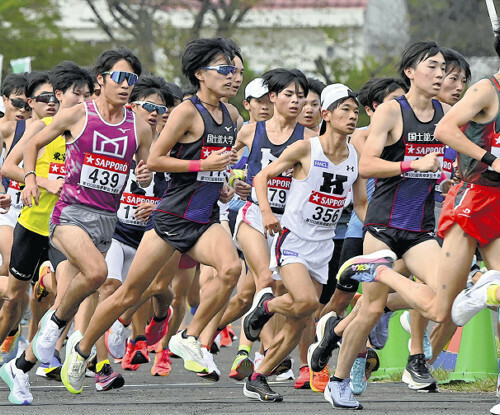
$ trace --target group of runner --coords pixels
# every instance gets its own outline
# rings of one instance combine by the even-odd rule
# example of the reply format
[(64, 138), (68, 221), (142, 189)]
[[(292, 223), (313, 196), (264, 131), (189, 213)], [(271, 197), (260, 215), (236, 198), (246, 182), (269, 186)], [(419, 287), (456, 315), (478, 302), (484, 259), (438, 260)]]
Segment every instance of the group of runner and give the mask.
[[(187, 93), (160, 77), (142, 74), (141, 61), (127, 48), (107, 50), (98, 57), (93, 73), (70, 62), (62, 62), (49, 71), (7, 76), (1, 86), (6, 115), (0, 120), (0, 134), (4, 150), (0, 201), (1, 305), (0, 315), (1, 377), (10, 389), (9, 401), (20, 406), (33, 403), (28, 374), (40, 362), (36, 374), (61, 380), (70, 393), (82, 393), (86, 372), (93, 371), (97, 391), (123, 387), (125, 378), (112, 367), (109, 356), (121, 361), (122, 370), (137, 370), (155, 354), (151, 375), (168, 376), (173, 353), (183, 359), (185, 369), (215, 382), (221, 375), (213, 356), (216, 340), (237, 319), (243, 316), (238, 351), (228, 376), (244, 382), (243, 394), (252, 399), (277, 402), (284, 398), (267, 384), (267, 377), (294, 378), (291, 353), (298, 345), (301, 370), (294, 386), (321, 392), (334, 407), (361, 409), (354, 395), (362, 394), (378, 362), (376, 351), (386, 344), (388, 320), (394, 310), (411, 309), (400, 321), (411, 334), (408, 363), (402, 379), (413, 390), (437, 391), (437, 383), (428, 368), (455, 331), (483, 307), (500, 304), (500, 276), (494, 255), (498, 238), (497, 197), (500, 175), (497, 117), (500, 112), (500, 75), (479, 82), (460, 98), (471, 75), (469, 65), (460, 53), (429, 42), (416, 42), (403, 51), (398, 78), (372, 78), (356, 93), (340, 82), (327, 86), (295, 69), (274, 68), (246, 85), (244, 106), (251, 118), (246, 123), (231, 103), (243, 82), (244, 60), (239, 48), (231, 39), (195, 39), (185, 47), (181, 69), (193, 88)], [(477, 245), (488, 271), (464, 293)], [(21, 320), (29, 303), (31, 312), (26, 346), (22, 346)], [(371, 119), (369, 127), (356, 129), (361, 105)], [(328, 360), (341, 341), (335, 373), (330, 377)], [(193, 316), (181, 330), (187, 303), (193, 306)], [(429, 319), (439, 323), (428, 337), (426, 328)], [(250, 357), (253, 342), (260, 340), (260, 348)], [(494, 45), (500, 57), (499, 34)], [(364, 295), (357, 294), (361, 281)]]

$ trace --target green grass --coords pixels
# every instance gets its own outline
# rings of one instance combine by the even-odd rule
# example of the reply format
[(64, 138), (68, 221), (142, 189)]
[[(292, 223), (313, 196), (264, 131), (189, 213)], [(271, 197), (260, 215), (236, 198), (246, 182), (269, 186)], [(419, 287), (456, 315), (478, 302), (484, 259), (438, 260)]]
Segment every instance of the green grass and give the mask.
[[(471, 382), (461, 382), (453, 381), (449, 383), (444, 383), (439, 385), (440, 390), (445, 391), (472, 393), (485, 392), (496, 392), (497, 378), (493, 377)], [(432, 370), (432, 374), (438, 382), (448, 380), (450, 372), (441, 368), (436, 370)], [(401, 382), (403, 370), (399, 372), (394, 373), (386, 379), (377, 380), (377, 382)]]

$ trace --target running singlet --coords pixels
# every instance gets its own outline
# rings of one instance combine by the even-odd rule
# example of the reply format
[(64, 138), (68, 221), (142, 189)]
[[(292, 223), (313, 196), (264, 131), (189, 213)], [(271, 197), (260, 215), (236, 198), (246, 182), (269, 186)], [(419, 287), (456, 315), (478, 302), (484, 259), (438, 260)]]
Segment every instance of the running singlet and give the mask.
[(119, 209), (121, 195), (126, 185), (132, 159), (137, 150), (138, 146), (135, 128), (135, 115), (130, 109), (124, 108), (124, 118), (119, 124), (110, 124), (104, 121), (98, 111), (93, 100), (84, 103), (86, 110), (86, 123), (81, 134), (72, 141), (66, 143), (67, 150), (66, 167), (66, 179), (60, 195), (60, 201), (65, 204), (81, 204), (92, 208), (115, 212)]
[[(12, 143), (8, 151), (3, 154), (2, 162), (0, 165), (1, 166), (12, 150), (22, 137), (25, 131), (26, 127), (26, 120), (20, 120), (16, 122), (16, 126), (14, 135)], [(9, 183), (10, 179), (4, 176), (2, 178), (2, 184), (5, 190), (9, 188)], [(18, 207), (12, 203), (11, 207), (12, 206), (19, 209), (23, 206), (21, 202), (20, 207)], [(16, 200), (12, 196), (12, 192), (10, 192), (11, 196), (13, 202)], [(17, 186), (15, 186), (16, 191), (20, 184), (16, 182)], [(19, 198), (20, 196), (20, 190), (19, 192)]]
[[(377, 179), (374, 192), (367, 210), (365, 225), (381, 225), (409, 231), (424, 232), (430, 232), (434, 230), (434, 191), (436, 182), (441, 176), (441, 171), (433, 172), (420, 172), (412, 170), (404, 174), (387, 178)], [(416, 160), (432, 152), (438, 152), (442, 155), (439, 158), (441, 166), (443, 162), (444, 145), (434, 138), (435, 126), (444, 115), (442, 107), (439, 101), (433, 99), (434, 117), (428, 122), (421, 122), (417, 118), (404, 95), (395, 99), (401, 107), (403, 123), (403, 130), (401, 138), (395, 143), (384, 148), (380, 158), (386, 160), (396, 162)]]
[(358, 177), (358, 159), (356, 151), (352, 145), (347, 143), (349, 154), (346, 160), (338, 165), (333, 164), (324, 153), (319, 137), (310, 138), (311, 145), (311, 161), (310, 170), (306, 178), (302, 180), (292, 179), (288, 200), (284, 214), (281, 220), (282, 227), (288, 229), (303, 240), (318, 241), (332, 239), (335, 234), (335, 229), (343, 210), (349, 190)]
[[(285, 143), (277, 145), (273, 144), (268, 138), (264, 120), (256, 123), (256, 128), (251, 150), (248, 159), (248, 168), (246, 182), (252, 185), (252, 190), (250, 200), (255, 203), (257, 203), (256, 193), (253, 184), (254, 176), (269, 164), (278, 158), (285, 149), (293, 143), (304, 138), (304, 132), (305, 128), (302, 124), (297, 123), (291, 135)], [(282, 174), (269, 180), (268, 185), (268, 200), (273, 212), (279, 214), (283, 214), (287, 201), (287, 197), (292, 181), (292, 177), (283, 172)]]
[[(461, 129), (468, 139), (480, 147), (490, 152), (496, 157), (500, 157), (500, 85), (498, 80), (494, 76), (488, 78), (496, 88), (499, 105), (499, 109), (495, 117), (491, 122), (484, 124), (480, 124), (470, 121), (461, 127)], [(485, 186), (500, 187), (500, 175), (490, 167), (483, 163), (474, 159), (459, 153), (458, 156), (458, 169), (460, 177), (466, 182)]]
[[(219, 211), (217, 203), (224, 183), (228, 175), (228, 171), (205, 171), (197, 172), (170, 173), (171, 179), (163, 197), (157, 206), (157, 210), (168, 213), (198, 223), (208, 223), (212, 221), (218, 221)], [(220, 103), (223, 114), (222, 124), (217, 123), (206, 108), (202, 104), (197, 96), (188, 98), (198, 111), (204, 122), (204, 133), (200, 139), (191, 143), (176, 143), (171, 151), (171, 157), (186, 160), (204, 160), (213, 152), (223, 149), (230, 151), (235, 141), (235, 133), (232, 119), (225, 105), (221, 101)]]
[[(49, 222), (50, 216), (55, 205), (59, 198), (59, 196), (51, 193), (39, 186), (40, 192), (39, 202), (38, 206), (34, 204), (31, 208), (26, 206), (22, 208), (18, 221), (24, 228), (43, 236), (49, 236)], [(64, 136), (59, 136), (46, 146), (41, 157), (37, 159), (35, 171), (37, 176), (55, 180), (60, 178), (65, 179), (66, 144)], [(41, 120), (48, 126), (52, 121), (52, 117), (46, 117)]]
[(120, 206), (117, 213), (118, 220), (113, 238), (125, 244), (137, 249), (140, 242), (146, 229), (147, 221), (138, 220), (134, 218), (137, 207), (143, 203), (151, 203), (156, 205), (160, 199), (159, 195), (155, 194), (155, 184), (154, 180), (147, 188), (141, 188), (138, 183), (135, 174), (135, 169), (136, 165), (133, 160), (130, 173), (125, 190), (121, 197)]

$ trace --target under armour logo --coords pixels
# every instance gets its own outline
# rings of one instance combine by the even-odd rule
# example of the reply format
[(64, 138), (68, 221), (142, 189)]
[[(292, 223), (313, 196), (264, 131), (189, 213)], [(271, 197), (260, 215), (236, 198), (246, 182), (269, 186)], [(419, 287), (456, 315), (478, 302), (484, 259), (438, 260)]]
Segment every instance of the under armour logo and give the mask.
[(353, 173), (355, 169), (354, 166), (351, 166), (347, 165), (346, 168), (347, 171), (353, 171)]

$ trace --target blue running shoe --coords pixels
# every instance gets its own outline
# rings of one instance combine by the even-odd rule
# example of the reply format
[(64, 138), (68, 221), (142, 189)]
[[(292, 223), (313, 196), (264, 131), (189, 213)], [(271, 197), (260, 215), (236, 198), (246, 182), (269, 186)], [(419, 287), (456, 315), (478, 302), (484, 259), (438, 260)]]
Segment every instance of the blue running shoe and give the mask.
[(350, 379), (345, 379), (341, 382), (335, 381), (330, 380), (326, 387), (324, 392), (324, 396), (327, 401), (331, 403), (334, 408), (357, 409), (362, 409), (362, 405), (357, 401), (353, 394), (349, 385), (350, 383)]
[(355, 360), (350, 373), (351, 378), (350, 385), (351, 390), (354, 395), (360, 395), (366, 390), (367, 386), (367, 382), (365, 374), (366, 364), (366, 356), (364, 357), (359, 357)]
[(390, 311), (391, 312), (385, 312), (379, 320), (372, 330), (369, 335), (369, 339), (371, 344), (374, 348), (378, 350), (382, 349), (385, 345), (388, 339), (389, 333), (389, 323), (390, 319), (394, 312)]

